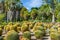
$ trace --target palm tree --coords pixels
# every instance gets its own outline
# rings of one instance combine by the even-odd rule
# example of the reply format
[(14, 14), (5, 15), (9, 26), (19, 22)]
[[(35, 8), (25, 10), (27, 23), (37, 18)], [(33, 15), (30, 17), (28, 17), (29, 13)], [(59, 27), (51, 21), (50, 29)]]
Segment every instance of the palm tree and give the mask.
[(24, 15), (25, 13), (24, 12), (28, 10), (24, 7), (23, 6), (20, 12), (20, 21), (24, 20)]
[[(20, 13), (20, 8), (22, 7), (22, 5), (21, 3), (20, 0), (5, 0), (5, 7), (6, 9), (5, 10), (6, 10), (6, 13), (9, 10), (12, 12), (12, 19), (11, 19), (13, 21), (13, 20), (17, 20), (19, 16), (19, 13)], [(16, 10), (17, 9), (17, 10)], [(6, 14), (7, 15), (7, 14)], [(17, 15), (16, 14), (17, 14)], [(15, 16), (16, 15), (16, 16)]]
[(16, 3), (16, 20), (19, 21), (20, 21), (20, 12), (23, 6), (23, 5), (20, 1)]
[(30, 13), (31, 13), (31, 17), (34, 21), (35, 20), (38, 14), (38, 10), (34, 8), (35, 9), (32, 9)]
[(58, 4), (57, 0), (44, 0), (46, 4), (49, 4), (51, 9), (52, 17), (52, 22), (55, 22), (55, 9), (57, 2)]
[(24, 19), (27, 20), (29, 19), (30, 15), (27, 9), (25, 12), (24, 10)]
[(51, 21), (51, 17), (49, 16), (51, 16), (50, 7), (48, 4), (45, 4), (40, 7), (39, 8), (38, 13), (39, 11), (39, 15), (42, 20), (42, 21), (47, 20), (48, 20), (48, 17), (50, 17), (49, 21), (50, 19)]
[(0, 0), (0, 5), (3, 5), (1, 7), (3, 11), (1, 12), (4, 12), (4, 0)]
[(57, 19), (55, 20), (58, 22), (60, 22), (60, 3), (56, 5), (55, 11), (55, 15)]

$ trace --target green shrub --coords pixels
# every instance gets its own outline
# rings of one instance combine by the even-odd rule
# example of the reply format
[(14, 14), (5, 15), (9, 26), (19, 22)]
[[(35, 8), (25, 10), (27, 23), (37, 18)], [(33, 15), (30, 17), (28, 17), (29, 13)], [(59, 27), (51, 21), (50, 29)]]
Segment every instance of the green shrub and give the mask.
[(4, 40), (19, 40), (19, 37), (17, 32), (13, 30), (12, 30), (8, 32), (5, 37)]
[(0, 13), (0, 21), (2, 21), (4, 19), (5, 15), (4, 13)]

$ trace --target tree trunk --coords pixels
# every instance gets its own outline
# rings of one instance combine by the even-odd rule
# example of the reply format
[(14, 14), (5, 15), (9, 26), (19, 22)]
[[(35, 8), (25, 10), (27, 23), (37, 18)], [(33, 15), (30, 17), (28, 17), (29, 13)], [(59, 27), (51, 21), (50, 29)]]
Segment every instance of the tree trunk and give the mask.
[(14, 9), (12, 12), (12, 22), (16, 21), (16, 11)]
[(20, 11), (18, 9), (16, 12), (16, 21), (20, 21)]
[(52, 21), (54, 24), (55, 20), (55, 16), (53, 12), (52, 17)]
[(43, 14), (42, 16), (42, 23), (43, 21)]

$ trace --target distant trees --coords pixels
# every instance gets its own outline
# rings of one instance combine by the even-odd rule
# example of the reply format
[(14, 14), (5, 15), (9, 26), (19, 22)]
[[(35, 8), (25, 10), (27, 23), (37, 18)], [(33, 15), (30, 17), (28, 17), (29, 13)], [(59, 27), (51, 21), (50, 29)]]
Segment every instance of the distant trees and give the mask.
[(52, 14), (52, 22), (55, 22), (56, 18), (55, 20), (55, 10), (58, 3), (59, 3), (58, 0), (43, 0), (47, 3), (46, 4), (50, 5), (50, 9), (52, 10), (50, 10)]
[(6, 14), (7, 20), (7, 22), (12, 21), (12, 22), (15, 21), (21, 21), (28, 20), (26, 21), (34, 20), (32, 21), (37, 20), (38, 20), (42, 22), (60, 22), (60, 16), (59, 18), (60, 14), (60, 2), (57, 0), (43, 0), (44, 2), (45, 3), (41, 5), (43, 6), (37, 7), (32, 7), (30, 12), (29, 10), (28, 12), (28, 9), (24, 7), (20, 0), (4, 0), (2, 1), (4, 8), (3, 9)]
[[(23, 5), (22, 5), (22, 3), (20, 2), (20, 0), (5, 0), (5, 11), (6, 11), (6, 13), (8, 12), (9, 14), (8, 15), (10, 15), (10, 14), (12, 15), (12, 19), (10, 18), (9, 19), (11, 19), (11, 21), (17, 21), (20, 20), (20, 15), (19, 15), (20, 14), (20, 10)], [(11, 13), (9, 13), (8, 11), (11, 11)], [(8, 20), (8, 16), (7, 16), (7, 20)], [(7, 14), (6, 15), (7, 15)]]
[[(29, 12), (30, 11), (26, 12), (26, 10), (28, 9), (24, 8), (27, 9), (23, 11), (25, 11), (25, 16), (27, 12), (27, 16), (29, 13), (29, 15), (28, 19), (33, 20), (39, 20), (43, 22), (59, 22), (60, 20), (60, 16), (59, 18), (60, 14), (60, 11), (59, 13), (60, 9), (60, 5), (59, 7), (60, 2), (59, 2), (56, 0), (43, 0), (45, 4), (44, 4), (41, 6), (37, 8), (38, 7), (34, 7), (30, 9), (32, 10)], [(24, 12), (22, 11), (23, 14), (22, 15), (24, 16)], [(22, 19), (26, 20), (24, 18)]]
[(41, 6), (38, 11), (39, 12), (39, 16), (40, 16), (42, 21), (47, 20), (45, 21), (50, 21), (51, 23), (51, 19), (52, 15), (51, 17), (52, 13), (50, 11), (50, 6), (47, 4), (45, 4)]

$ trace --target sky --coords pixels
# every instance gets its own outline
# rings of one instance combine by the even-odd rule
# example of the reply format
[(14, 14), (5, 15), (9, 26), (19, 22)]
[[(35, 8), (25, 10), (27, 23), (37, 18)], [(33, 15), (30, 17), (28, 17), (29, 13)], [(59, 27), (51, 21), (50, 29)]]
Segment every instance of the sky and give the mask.
[(33, 7), (40, 7), (42, 4), (42, 0), (21, 0), (21, 2), (22, 2), (24, 7), (25, 7), (29, 10)]

